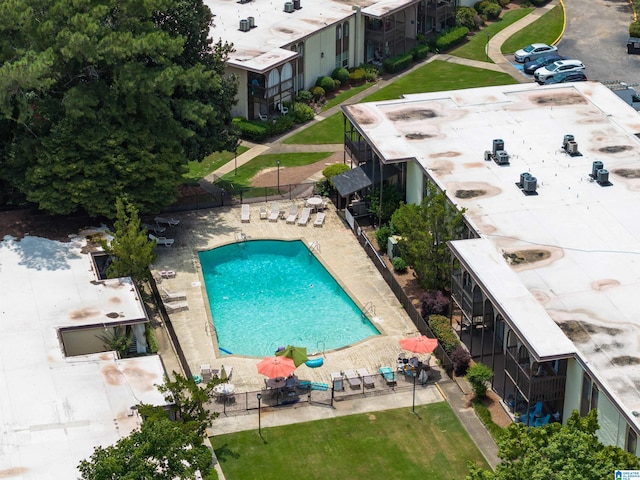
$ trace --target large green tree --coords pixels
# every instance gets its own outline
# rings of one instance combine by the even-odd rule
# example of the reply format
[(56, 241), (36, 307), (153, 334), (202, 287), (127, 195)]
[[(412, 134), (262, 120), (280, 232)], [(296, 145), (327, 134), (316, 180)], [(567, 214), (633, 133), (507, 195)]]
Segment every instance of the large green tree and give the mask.
[(565, 424), (553, 423), (543, 427), (532, 428), (520, 423), (510, 425), (499, 442), (499, 456), (501, 461), (493, 472), (483, 470), (476, 466), (470, 465), (470, 473), (465, 480), (599, 480), (613, 478), (615, 470), (631, 470), (640, 469), (640, 463), (637, 457), (617, 447), (603, 445), (595, 435), (598, 429), (597, 410), (592, 410), (587, 416), (581, 417), (575, 410)]
[(83, 480), (157, 480), (196, 479), (196, 469), (203, 473), (208, 472), (212, 459), (211, 451), (202, 443), (202, 438), (195, 429), (189, 429), (182, 425), (165, 418), (144, 423), (130, 435), (119, 440), (115, 445), (107, 447), (96, 447), (90, 458), (81, 461), (78, 467)]
[(16, 190), (45, 211), (64, 214), (82, 209), (92, 215), (114, 216), (115, 199), (124, 194), (143, 212), (156, 211), (176, 200), (187, 160), (201, 160), (211, 152), (223, 149), (234, 150), (238, 140), (230, 131), (230, 113), (237, 91), (237, 79), (222, 74), (231, 45), (209, 41), (212, 12), (199, 0), (5, 0), (0, 3), (0, 184), (2, 196)]
[(445, 242), (461, 238), (464, 230), (463, 214), (465, 209), (459, 210), (448, 202), (445, 193), (438, 191), (434, 185), (429, 184), (423, 201), (420, 205), (404, 204), (393, 213), (391, 222), (400, 238), (398, 242), (398, 248), (401, 256), (414, 269), (421, 287), (431, 290), (447, 290), (450, 285), (451, 254)]

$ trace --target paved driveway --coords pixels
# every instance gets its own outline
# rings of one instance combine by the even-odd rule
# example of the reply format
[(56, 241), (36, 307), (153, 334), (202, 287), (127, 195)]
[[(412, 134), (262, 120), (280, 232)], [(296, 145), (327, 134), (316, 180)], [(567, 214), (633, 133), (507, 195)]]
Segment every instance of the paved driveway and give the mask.
[(586, 67), (586, 72), (589, 79), (603, 82), (614, 81), (623, 81), (631, 84), (640, 82), (640, 55), (627, 55), (626, 44), (628, 36), (628, 27), (632, 20), (632, 11), (628, 0), (564, 0), (567, 17), (567, 27), (565, 33), (558, 46), (561, 55), (582, 60)]

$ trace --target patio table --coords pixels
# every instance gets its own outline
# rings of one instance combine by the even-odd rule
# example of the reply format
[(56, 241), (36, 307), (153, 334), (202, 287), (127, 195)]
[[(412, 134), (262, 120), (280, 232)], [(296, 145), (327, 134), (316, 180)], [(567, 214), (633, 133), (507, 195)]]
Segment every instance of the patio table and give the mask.
[(273, 378), (266, 380), (266, 384), (268, 388), (281, 388), (285, 386), (286, 384), (286, 379), (282, 377), (278, 377), (280, 378)]
[(318, 207), (322, 205), (322, 198), (318, 197), (312, 197), (308, 199), (307, 198), (306, 202), (308, 206), (313, 207), (316, 212), (318, 208)]
[(214, 393), (220, 396), (226, 396), (233, 395), (234, 391), (235, 391), (235, 387), (233, 384), (229, 383), (221, 383), (223, 384), (216, 385), (213, 390), (214, 390)]

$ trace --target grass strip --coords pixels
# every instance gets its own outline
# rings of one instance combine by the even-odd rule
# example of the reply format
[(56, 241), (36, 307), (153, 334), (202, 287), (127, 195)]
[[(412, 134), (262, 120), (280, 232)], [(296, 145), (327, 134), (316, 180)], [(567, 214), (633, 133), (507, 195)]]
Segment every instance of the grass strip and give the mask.
[(544, 43), (551, 44), (559, 38), (564, 26), (564, 13), (561, 3), (534, 22), (513, 35), (502, 45), (501, 50), (503, 54), (511, 54), (520, 49), (532, 43)]

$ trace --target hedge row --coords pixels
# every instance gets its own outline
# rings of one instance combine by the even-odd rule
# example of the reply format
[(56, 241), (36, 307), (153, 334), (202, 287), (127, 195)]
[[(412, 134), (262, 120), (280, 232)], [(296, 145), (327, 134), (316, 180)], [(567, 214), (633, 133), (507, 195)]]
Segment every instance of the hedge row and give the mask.
[(436, 46), (439, 51), (443, 51), (448, 49), (457, 44), (462, 43), (465, 39), (469, 32), (469, 28), (462, 26), (450, 30), (437, 38), (436, 42)]
[(314, 118), (315, 114), (314, 110), (308, 105), (301, 103), (297, 103), (293, 106), (287, 103), (283, 103), (289, 110), (289, 114), (285, 116), (280, 116), (273, 122), (260, 120), (250, 121), (243, 117), (237, 117), (233, 119), (232, 123), (234, 127), (238, 129), (240, 137), (247, 140), (256, 141), (264, 141), (269, 137), (275, 135), (280, 134), (292, 129), (294, 125), (304, 123)]
[(428, 319), (428, 325), (440, 342), (447, 355), (450, 355), (453, 351), (461, 343), (450, 324), (450, 320), (446, 316), (440, 315), (431, 315)]
[(383, 62), (383, 66), (385, 71), (389, 73), (396, 73), (401, 71), (407, 68), (411, 64), (414, 59), (412, 53), (406, 53), (392, 57), (386, 58)]

